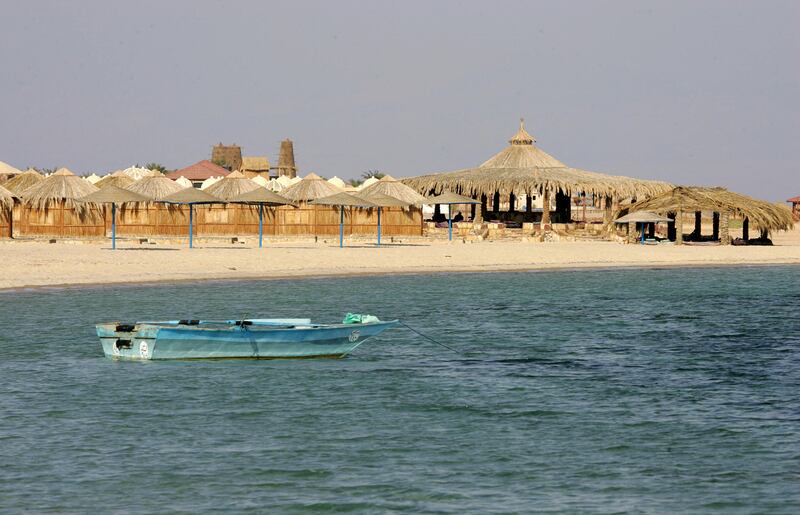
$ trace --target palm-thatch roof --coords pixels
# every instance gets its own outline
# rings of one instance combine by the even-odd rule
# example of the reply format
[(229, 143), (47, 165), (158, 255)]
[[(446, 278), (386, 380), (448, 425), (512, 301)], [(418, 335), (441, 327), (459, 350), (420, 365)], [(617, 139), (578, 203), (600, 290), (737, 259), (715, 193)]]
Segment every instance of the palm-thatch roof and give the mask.
[(331, 196), (340, 193), (345, 193), (342, 189), (332, 184), (324, 179), (313, 173), (309, 173), (305, 178), (281, 191), (281, 195), (293, 201), (309, 201)]
[(377, 205), (361, 197), (345, 192), (340, 192), (332, 195), (311, 200), (309, 203), (312, 204), (334, 206), (344, 206), (368, 208), (378, 207)]
[(205, 189), (209, 193), (224, 200), (229, 200), (245, 193), (255, 190), (260, 187), (256, 183), (246, 177), (240, 171), (234, 171), (229, 174)]
[(274, 192), (262, 187), (258, 187), (257, 189), (244, 193), (236, 197), (230, 199), (231, 202), (252, 203), (275, 205), (292, 205), (293, 202)]
[(509, 141), (509, 146), (479, 166), (450, 172), (424, 175), (402, 181), (422, 194), (437, 193), (448, 190), (475, 197), (485, 195), (490, 198), (495, 192), (532, 195), (548, 192), (554, 194), (560, 191), (566, 194), (583, 193), (620, 198), (652, 196), (670, 189), (672, 185), (665, 182), (636, 179), (628, 177), (609, 175), (568, 167), (533, 144), (536, 140), (525, 130), (523, 120), (519, 130)]
[(101, 189), (112, 185), (121, 188), (126, 188), (135, 182), (135, 181), (128, 176), (124, 174), (117, 175), (111, 174), (103, 177), (98, 181), (94, 185)]
[(269, 172), (270, 166), (268, 158), (264, 156), (242, 156), (242, 163), (240, 170), (244, 171), (263, 172)]
[(437, 196), (429, 197), (426, 202), (428, 204), (479, 204), (481, 202), (472, 198), (460, 195), (450, 192), (444, 192)]
[(14, 199), (17, 196), (7, 189), (0, 185), (0, 207), (7, 208), (13, 205)]
[(367, 197), (375, 193), (378, 193), (401, 200), (412, 205), (421, 205), (427, 203), (427, 199), (408, 186), (400, 182), (389, 175), (386, 175), (377, 182), (365, 188), (361, 189), (359, 195)]
[(153, 200), (144, 195), (127, 190), (114, 185), (109, 185), (77, 200), (85, 203), (100, 204), (112, 203), (121, 204), (131, 202), (145, 202)]
[(187, 187), (177, 192), (163, 198), (161, 201), (166, 203), (179, 204), (202, 204), (225, 203), (225, 201), (205, 191), (191, 187)]
[(0, 175), (16, 175), (22, 173), (22, 171), (4, 162), (0, 161)]
[(162, 175), (157, 176), (146, 176), (125, 187), (129, 190), (149, 197), (155, 200), (161, 200), (165, 197), (184, 189), (181, 185), (177, 184), (172, 180)]
[(366, 194), (359, 192), (357, 196), (366, 200), (378, 207), (398, 207), (407, 208), (413, 205), (412, 203), (378, 192), (373, 192)]
[(26, 189), (21, 195), (24, 202), (35, 209), (47, 209), (50, 204), (57, 201), (64, 201), (66, 206), (83, 210), (85, 206), (76, 200), (98, 191), (97, 187), (78, 177), (67, 169), (62, 168), (37, 184)]
[(18, 174), (3, 184), (4, 187), (12, 192), (12, 193), (21, 194), (28, 188), (41, 182), (44, 178), (42, 175), (34, 171), (28, 171)]
[(635, 211), (637, 212), (632, 212), (615, 220), (615, 223), (621, 224), (628, 223), (650, 223), (669, 222), (673, 219), (658, 214), (647, 211)]
[(630, 206), (629, 211), (646, 210), (662, 214), (684, 212), (709, 211), (733, 214), (743, 218), (748, 218), (751, 224), (763, 230), (790, 230), (793, 226), (791, 212), (788, 207), (760, 200), (744, 195), (732, 192), (720, 187), (694, 187), (678, 186), (651, 198), (636, 203)]

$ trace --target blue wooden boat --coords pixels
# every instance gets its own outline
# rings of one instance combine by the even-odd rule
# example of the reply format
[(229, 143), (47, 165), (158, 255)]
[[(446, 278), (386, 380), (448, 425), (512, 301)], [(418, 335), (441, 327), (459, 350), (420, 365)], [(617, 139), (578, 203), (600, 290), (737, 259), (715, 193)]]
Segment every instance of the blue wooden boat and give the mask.
[(370, 316), (355, 316), (355, 320), (365, 320), (359, 323), (352, 323), (354, 317), (348, 314), (347, 323), (335, 324), (313, 324), (310, 319), (258, 319), (206, 321), (196, 320), (149, 321), (130, 324), (116, 322), (96, 324), (96, 330), (106, 356), (114, 359), (127, 360), (215, 359), (337, 358), (342, 358), (368, 339), (398, 324), (398, 320), (382, 321)]

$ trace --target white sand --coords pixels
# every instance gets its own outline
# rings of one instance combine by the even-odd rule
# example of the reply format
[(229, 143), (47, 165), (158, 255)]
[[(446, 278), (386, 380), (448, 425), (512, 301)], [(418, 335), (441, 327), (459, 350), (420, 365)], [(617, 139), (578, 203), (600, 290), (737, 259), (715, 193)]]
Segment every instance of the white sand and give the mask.
[(259, 250), (251, 239), (246, 246), (217, 242), (200, 242), (199, 247), (190, 250), (180, 243), (141, 246), (129, 241), (121, 242), (117, 251), (111, 251), (108, 243), (47, 243), (4, 240), (0, 244), (0, 289), (57, 285), (74, 285), (100, 283), (130, 283), (214, 279), (266, 278), (359, 274), (414, 273), (461, 271), (468, 272), (557, 268), (656, 266), (687, 266), (773, 264), (800, 264), (800, 230), (776, 235), (774, 247), (631, 245), (608, 242), (563, 242), (541, 243), (514, 241), (451, 243), (421, 239), (403, 245), (387, 244), (379, 248), (365, 242), (355, 242), (342, 250), (332, 243), (286, 242), (268, 243)]

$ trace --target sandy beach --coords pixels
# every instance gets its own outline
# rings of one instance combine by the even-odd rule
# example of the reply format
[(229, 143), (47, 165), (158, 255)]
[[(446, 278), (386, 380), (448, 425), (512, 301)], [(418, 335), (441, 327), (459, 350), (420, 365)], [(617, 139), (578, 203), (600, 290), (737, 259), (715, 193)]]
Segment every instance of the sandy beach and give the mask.
[(31, 287), (224, 279), (267, 279), (271, 278), (382, 274), (503, 271), (559, 268), (677, 266), (702, 266), (800, 264), (800, 231), (796, 228), (792, 232), (776, 234), (773, 247), (631, 245), (609, 242), (539, 242), (509, 240), (468, 243), (418, 239), (400, 244), (385, 244), (379, 248), (368, 242), (350, 242), (350, 246), (341, 249), (332, 241), (289, 241), (269, 242), (260, 250), (252, 239), (243, 246), (220, 241), (200, 242), (198, 247), (189, 249), (179, 242), (165, 242), (154, 245), (142, 245), (129, 241), (121, 242), (117, 251), (112, 251), (107, 242), (60, 242), (0, 241), (0, 257), (3, 263), (0, 289)]

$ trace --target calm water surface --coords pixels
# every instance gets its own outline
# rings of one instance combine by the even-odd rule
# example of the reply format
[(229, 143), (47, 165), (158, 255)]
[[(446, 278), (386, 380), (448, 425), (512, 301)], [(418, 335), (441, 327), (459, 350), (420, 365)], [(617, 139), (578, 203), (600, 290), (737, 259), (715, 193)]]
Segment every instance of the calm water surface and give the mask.
[[(796, 513), (800, 511), (800, 267), (673, 270), (585, 271), (391, 277), (104, 288), (0, 293), (0, 510), (65, 512), (204, 512), (218, 509), (261, 512), (532, 512), (741, 512)], [(369, 312), (385, 318), (398, 317), (463, 352), (459, 355), (430, 344), (405, 329), (389, 331), (343, 360), (116, 363), (103, 357), (92, 324), (101, 320), (257, 316), (310, 316), (317, 321), (338, 321), (346, 311)]]

